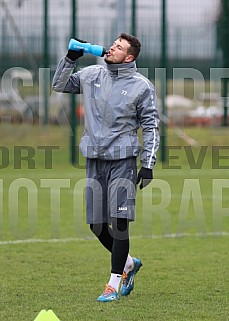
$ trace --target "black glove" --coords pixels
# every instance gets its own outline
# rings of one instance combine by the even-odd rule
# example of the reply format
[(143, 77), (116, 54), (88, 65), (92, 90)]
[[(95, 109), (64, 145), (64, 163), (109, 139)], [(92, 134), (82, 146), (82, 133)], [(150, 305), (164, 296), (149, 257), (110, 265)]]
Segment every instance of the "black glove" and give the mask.
[(150, 183), (153, 178), (153, 170), (151, 169), (146, 168), (142, 167), (141, 168), (138, 173), (137, 182), (136, 182), (138, 185), (141, 180), (140, 189), (141, 189), (145, 187)]
[[(74, 61), (83, 56), (84, 53), (83, 50), (77, 51), (69, 49), (67, 54), (66, 56), (73, 61)], [(87, 41), (81, 40), (77, 38), (73, 38), (79, 42), (83, 43), (87, 43)]]

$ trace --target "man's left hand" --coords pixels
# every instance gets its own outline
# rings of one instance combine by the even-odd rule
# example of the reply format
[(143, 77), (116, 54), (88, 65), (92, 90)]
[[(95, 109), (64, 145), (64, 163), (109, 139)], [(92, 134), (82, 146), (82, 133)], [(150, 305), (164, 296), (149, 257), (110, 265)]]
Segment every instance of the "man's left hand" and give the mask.
[(138, 173), (137, 182), (135, 183), (139, 184), (141, 180), (140, 189), (141, 189), (145, 187), (152, 181), (153, 177), (153, 170), (151, 169), (146, 168), (142, 167), (141, 168)]

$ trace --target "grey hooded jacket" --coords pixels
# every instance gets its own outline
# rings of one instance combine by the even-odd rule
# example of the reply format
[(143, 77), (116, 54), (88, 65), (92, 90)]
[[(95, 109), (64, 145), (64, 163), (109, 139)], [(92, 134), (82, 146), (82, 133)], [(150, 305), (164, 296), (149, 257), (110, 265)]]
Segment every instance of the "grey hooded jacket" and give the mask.
[(157, 99), (154, 87), (150, 81), (136, 71), (136, 66), (135, 62), (118, 64), (94, 65), (85, 68), (73, 74), (74, 62), (65, 56), (61, 60), (58, 66), (53, 79), (53, 89), (58, 92), (76, 93), (75, 94), (83, 93), (84, 99), (85, 121), (85, 130), (81, 139), (80, 145), (80, 149), (84, 157), (89, 158), (97, 158), (105, 160), (114, 160), (138, 156), (141, 149), (137, 133), (138, 128), (142, 127), (142, 134), (143, 144), (141, 152), (141, 163), (144, 168), (153, 168), (156, 161), (156, 155), (159, 145), (159, 119), (157, 105)]

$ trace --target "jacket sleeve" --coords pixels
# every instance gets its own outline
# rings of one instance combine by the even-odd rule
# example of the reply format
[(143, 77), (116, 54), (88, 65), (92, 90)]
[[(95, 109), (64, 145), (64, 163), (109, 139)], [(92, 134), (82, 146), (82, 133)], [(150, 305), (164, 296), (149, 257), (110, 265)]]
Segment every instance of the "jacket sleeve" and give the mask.
[(79, 94), (80, 92), (80, 72), (72, 73), (74, 69), (75, 62), (66, 57), (65, 57), (60, 60), (60, 61), (55, 72), (52, 83), (52, 87), (54, 91), (68, 93), (74, 93)]
[(156, 162), (156, 153), (159, 147), (160, 138), (159, 133), (159, 118), (157, 100), (156, 94), (154, 86), (150, 83), (141, 96), (137, 109), (140, 126), (142, 128), (142, 132), (143, 144), (141, 154), (141, 162), (142, 166), (146, 168), (153, 169)]

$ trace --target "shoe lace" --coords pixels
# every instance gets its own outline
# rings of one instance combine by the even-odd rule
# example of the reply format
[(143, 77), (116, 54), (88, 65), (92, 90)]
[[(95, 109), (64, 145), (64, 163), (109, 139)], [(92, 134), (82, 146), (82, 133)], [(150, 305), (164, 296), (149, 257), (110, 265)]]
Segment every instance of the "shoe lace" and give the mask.
[(123, 275), (123, 284), (124, 286), (127, 282), (127, 279), (128, 275), (124, 270)]
[(104, 294), (109, 295), (109, 294), (114, 292), (116, 290), (114, 288), (107, 284), (106, 283), (106, 287), (104, 293)]

